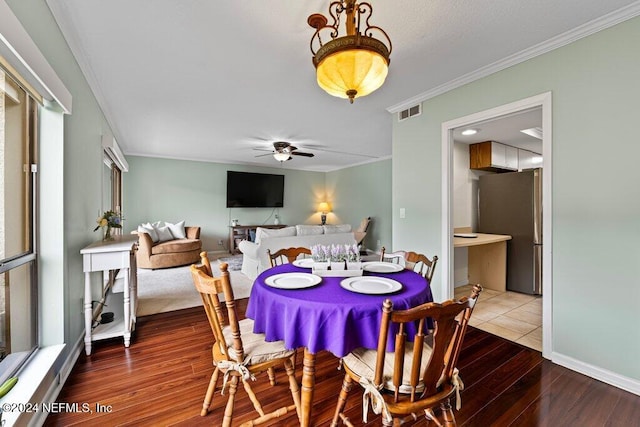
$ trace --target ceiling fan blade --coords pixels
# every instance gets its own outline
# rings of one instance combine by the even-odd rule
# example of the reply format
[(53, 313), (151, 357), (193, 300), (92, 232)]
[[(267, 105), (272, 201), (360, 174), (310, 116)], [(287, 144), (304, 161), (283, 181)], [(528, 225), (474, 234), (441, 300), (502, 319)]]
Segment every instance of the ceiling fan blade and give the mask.
[(269, 152), (267, 153), (254, 156), (255, 158), (260, 157), (262, 157), (271, 155), (275, 154), (273, 152)]
[(313, 153), (301, 152), (297, 151), (293, 151), (289, 154), (293, 155), (307, 157), (314, 157), (314, 155)]
[(380, 157), (366, 154), (349, 152), (335, 150), (327, 149), (315, 146), (316, 145), (313, 146), (309, 145), (304, 147), (313, 150), (327, 152), (329, 153), (342, 154), (354, 156), (359, 156), (363, 157), (372, 158), (374, 159)]

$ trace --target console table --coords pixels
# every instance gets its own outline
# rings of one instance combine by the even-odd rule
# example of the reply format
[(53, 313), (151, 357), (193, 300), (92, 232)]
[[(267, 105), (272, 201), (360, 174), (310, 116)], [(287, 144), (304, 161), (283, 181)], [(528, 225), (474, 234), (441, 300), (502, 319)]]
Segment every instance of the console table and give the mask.
[(230, 231), (229, 234), (229, 251), (231, 254), (235, 254), (239, 253), (238, 247), (238, 243), (243, 240), (250, 240), (250, 232), (253, 230), (255, 233), (256, 228), (278, 229), (282, 228), (287, 227), (287, 225), (279, 224), (277, 225), (273, 224), (271, 225), (243, 225), (229, 226)]
[[(137, 302), (137, 269), (136, 265), (137, 235), (117, 235), (113, 240), (96, 242), (84, 248), (80, 252), (83, 256), (83, 271), (85, 275), (84, 310), (85, 332), (85, 351), (87, 355), (91, 354), (93, 341), (115, 337), (123, 335), (125, 347), (129, 347), (131, 334), (135, 327)], [(101, 298), (93, 308), (91, 272), (104, 272), (101, 285)], [(114, 314), (113, 322), (95, 325), (106, 305)], [(118, 269), (122, 272), (124, 285), (122, 293), (113, 293), (113, 287)]]

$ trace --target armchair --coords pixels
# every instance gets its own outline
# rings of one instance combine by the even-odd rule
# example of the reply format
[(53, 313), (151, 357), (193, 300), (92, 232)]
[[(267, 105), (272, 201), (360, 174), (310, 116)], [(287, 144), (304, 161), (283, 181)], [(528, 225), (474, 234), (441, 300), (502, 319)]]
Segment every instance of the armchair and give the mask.
[(148, 233), (134, 231), (139, 237), (138, 241), (137, 262), (138, 267), (143, 268), (154, 269), (172, 267), (196, 263), (200, 260), (200, 253), (202, 250), (202, 243), (200, 239), (200, 227), (194, 226), (187, 226), (185, 229), (186, 239), (175, 239), (157, 243), (154, 243)]
[(354, 232), (354, 236), (356, 240), (356, 244), (359, 245), (361, 244), (365, 237), (371, 221), (371, 217), (368, 217), (363, 219), (358, 227)]

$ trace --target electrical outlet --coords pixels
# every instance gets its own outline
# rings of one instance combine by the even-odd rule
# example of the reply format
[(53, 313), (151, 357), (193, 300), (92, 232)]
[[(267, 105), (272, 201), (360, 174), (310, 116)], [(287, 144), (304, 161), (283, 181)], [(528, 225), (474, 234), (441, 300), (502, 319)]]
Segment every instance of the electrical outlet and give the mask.
[(223, 240), (221, 239), (218, 240), (218, 245), (221, 246), (223, 245)]

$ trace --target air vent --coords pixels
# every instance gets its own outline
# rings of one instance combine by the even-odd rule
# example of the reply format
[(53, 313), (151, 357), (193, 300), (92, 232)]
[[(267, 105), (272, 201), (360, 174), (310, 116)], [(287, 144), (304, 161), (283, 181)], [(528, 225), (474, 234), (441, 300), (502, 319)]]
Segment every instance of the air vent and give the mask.
[(417, 105), (401, 111), (398, 113), (398, 117), (399, 121), (402, 121), (412, 117), (417, 116), (421, 114), (421, 104)]

